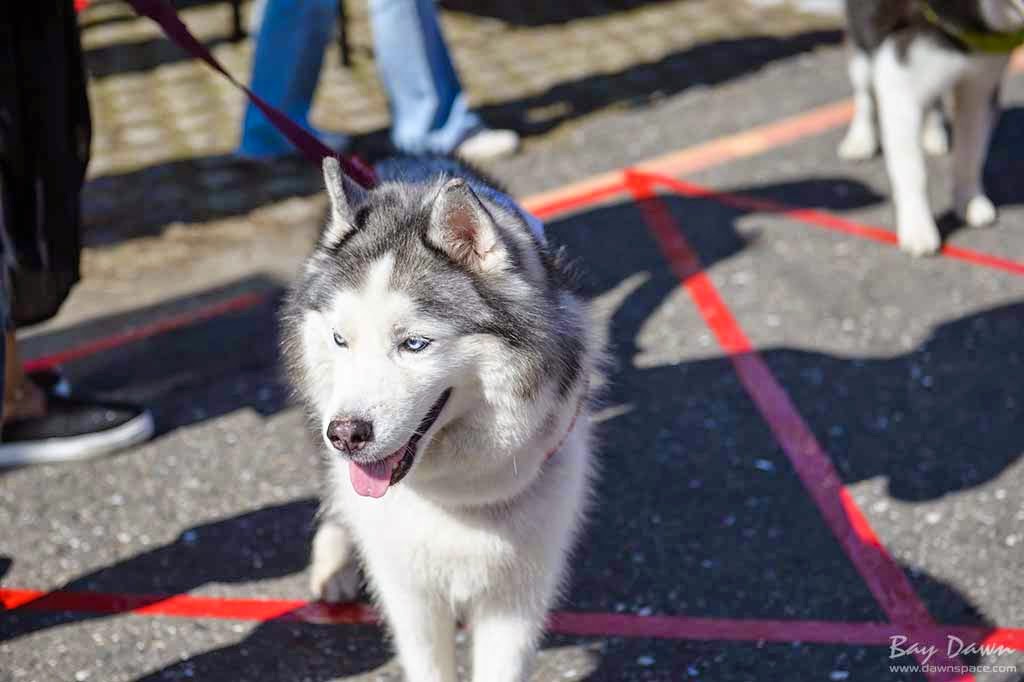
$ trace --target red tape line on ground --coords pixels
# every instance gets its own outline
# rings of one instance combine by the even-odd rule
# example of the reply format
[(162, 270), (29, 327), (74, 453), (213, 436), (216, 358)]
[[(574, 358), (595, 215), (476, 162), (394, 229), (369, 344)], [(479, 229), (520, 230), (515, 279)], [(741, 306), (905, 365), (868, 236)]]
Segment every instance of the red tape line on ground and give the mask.
[(378, 622), (377, 616), (370, 607), (358, 604), (343, 604), (331, 605), (295, 600), (221, 598), (186, 595), (155, 595), (121, 594), (68, 591), (47, 592), (35, 590), (0, 588), (0, 607), (7, 611), (42, 612), (66, 612), (111, 615), (120, 614), (256, 621), (279, 620), (318, 623), (345, 624), (374, 624)]
[[(634, 164), (633, 169), (640, 172), (673, 175), (690, 174), (740, 159), (760, 154), (790, 143), (829, 131), (849, 121), (853, 108), (850, 100), (843, 100), (776, 121), (713, 139)], [(553, 205), (611, 187), (623, 187), (624, 177), (622, 170), (615, 170), (590, 177), (525, 199), (525, 207), (537, 213), (535, 206)]]
[[(742, 194), (718, 191), (698, 184), (661, 175), (642, 174), (646, 181), (667, 188), (680, 195), (690, 198), (708, 199), (730, 207), (748, 211), (775, 213), (804, 224), (846, 234), (881, 243), (895, 245), (899, 242), (895, 233), (883, 228), (853, 221), (821, 210), (796, 207), (775, 201)], [(1004, 271), (1016, 275), (1024, 275), (1024, 263), (952, 245), (945, 245), (940, 252), (942, 256), (976, 265)]]
[[(967, 626), (934, 626), (927, 628), (904, 628), (890, 623), (708, 618), (694, 617), (563, 611), (551, 613), (547, 630), (552, 633), (571, 636), (651, 638), (675, 640), (836, 644), (841, 645), (888, 646), (892, 636), (904, 635), (914, 642), (954, 635), (965, 642), (1024, 651), (1024, 630)], [(282, 621), (326, 625), (375, 625), (380, 621), (371, 607), (361, 604), (327, 604), (293, 600), (219, 598), (184, 595), (138, 595), (0, 588), (0, 608), (6, 611), (46, 613), (64, 612), (100, 615), (122, 614), (263, 622)]]
[(578, 192), (556, 197), (549, 200), (541, 198), (537, 199), (526, 198), (523, 202), (524, 208), (539, 218), (548, 219), (571, 211), (590, 207), (613, 198), (624, 194), (628, 191), (624, 178), (620, 177), (610, 179), (608, 183), (595, 186)]
[(24, 364), (25, 371), (31, 372), (54, 368), (59, 365), (119, 347), (167, 332), (232, 313), (247, 310), (270, 300), (270, 295), (265, 293), (248, 293), (192, 311), (171, 316), (160, 320), (87, 342), (53, 354), (27, 360)]
[[(627, 171), (627, 180), (647, 225), (681, 283), (723, 349), (727, 352), (741, 383), (775, 436), (823, 517), (888, 617), (902, 627), (929, 630), (933, 624), (930, 615), (901, 568), (885, 548), (844, 486), (831, 460), (763, 359), (755, 350), (701, 265), (697, 254), (689, 245), (672, 215), (654, 191), (656, 178)], [(944, 673), (934, 673), (929, 680), (972, 679), (967, 677), (954, 678)], [(929, 642), (944, 651), (945, 642), (937, 640)]]
[[(852, 99), (845, 99), (827, 104), (780, 119), (643, 161), (633, 165), (633, 170), (644, 173), (679, 176), (695, 173), (716, 166), (757, 155), (831, 131), (849, 122), (853, 113)], [(617, 170), (591, 176), (582, 180), (533, 196), (525, 201), (528, 209), (530, 203), (549, 204), (591, 192), (597, 188), (620, 184), (624, 181), (622, 171)], [(1024, 71), (1024, 48), (1015, 53), (1010, 68), (1012, 74)]]

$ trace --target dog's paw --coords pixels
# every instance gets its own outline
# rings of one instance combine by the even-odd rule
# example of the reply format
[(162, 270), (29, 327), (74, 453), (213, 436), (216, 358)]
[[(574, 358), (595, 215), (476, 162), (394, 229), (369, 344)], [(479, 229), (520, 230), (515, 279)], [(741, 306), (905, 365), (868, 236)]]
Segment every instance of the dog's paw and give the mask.
[(902, 227), (899, 231), (899, 245), (901, 250), (914, 256), (924, 256), (936, 254), (941, 246), (941, 236), (933, 221), (915, 223), (911, 229)]
[(316, 600), (331, 603), (339, 603), (355, 601), (359, 595), (362, 583), (361, 573), (357, 564), (353, 561), (339, 567), (325, 567), (319, 570), (316, 564), (311, 567), (309, 587), (312, 597)]
[(945, 125), (940, 115), (936, 115), (928, 118), (924, 127), (921, 141), (922, 147), (926, 153), (932, 156), (943, 156), (949, 153), (951, 148), (950, 137)]
[(993, 224), (996, 220), (997, 216), (997, 211), (994, 205), (989, 198), (984, 195), (979, 194), (958, 206), (957, 212), (960, 216), (969, 226), (976, 227), (988, 226)]
[(851, 161), (865, 161), (874, 157), (879, 152), (879, 146), (877, 138), (870, 130), (863, 128), (851, 128), (839, 145), (837, 151), (839, 157), (844, 160)]
[(345, 527), (340, 524), (326, 521), (318, 529), (313, 540), (309, 585), (312, 595), (315, 599), (327, 602), (344, 602), (354, 600), (359, 594), (362, 581), (351, 537)]

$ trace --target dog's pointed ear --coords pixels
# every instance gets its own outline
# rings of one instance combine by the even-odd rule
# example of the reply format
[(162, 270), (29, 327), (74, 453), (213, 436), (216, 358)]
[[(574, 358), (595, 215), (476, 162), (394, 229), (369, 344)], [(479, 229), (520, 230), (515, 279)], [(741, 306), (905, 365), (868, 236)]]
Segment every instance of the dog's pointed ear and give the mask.
[(338, 243), (355, 228), (354, 218), (355, 214), (354, 207), (358, 205), (365, 199), (366, 191), (346, 176), (342, 171), (338, 159), (328, 156), (323, 159), (322, 168), (327, 192), (330, 200), (331, 210), (330, 218), (324, 233), (324, 241), (332, 243)]
[(430, 243), (444, 252), (454, 261), (468, 268), (480, 271), (492, 269), (503, 261), (505, 252), (500, 240), (498, 229), (491, 214), (464, 180), (456, 177), (446, 182), (440, 189), (434, 201), (427, 238)]

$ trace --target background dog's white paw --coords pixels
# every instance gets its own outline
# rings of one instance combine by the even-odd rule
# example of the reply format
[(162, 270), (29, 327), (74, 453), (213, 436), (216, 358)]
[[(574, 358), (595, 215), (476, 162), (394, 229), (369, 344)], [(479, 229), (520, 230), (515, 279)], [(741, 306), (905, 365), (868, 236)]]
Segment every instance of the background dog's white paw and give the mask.
[(932, 156), (943, 156), (949, 153), (951, 148), (950, 137), (941, 115), (937, 114), (927, 118), (923, 129), (921, 143), (923, 148), (926, 153)]
[(978, 227), (991, 225), (996, 221), (997, 215), (997, 211), (994, 205), (989, 198), (983, 195), (977, 195), (966, 202), (966, 205), (959, 208), (958, 212), (967, 224), (973, 227)]
[(839, 145), (837, 150), (838, 156), (842, 159), (850, 161), (862, 161), (872, 159), (878, 152), (879, 146), (877, 138), (873, 133), (865, 128), (851, 128)]
[(933, 221), (926, 224), (918, 223), (911, 229), (899, 229), (899, 245), (901, 250), (914, 256), (925, 256), (937, 253), (941, 245), (941, 236)]
[(314, 599), (321, 601), (333, 603), (350, 602), (355, 600), (359, 595), (362, 582), (359, 566), (353, 561), (332, 571), (327, 567), (318, 571), (316, 564), (311, 566), (310, 583), (310, 591)]

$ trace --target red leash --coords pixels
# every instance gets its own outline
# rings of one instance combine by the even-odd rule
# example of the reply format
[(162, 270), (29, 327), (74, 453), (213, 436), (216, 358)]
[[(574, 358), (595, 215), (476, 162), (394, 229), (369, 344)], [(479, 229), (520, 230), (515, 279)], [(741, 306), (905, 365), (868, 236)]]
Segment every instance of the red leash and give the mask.
[(319, 166), (324, 157), (332, 156), (338, 159), (344, 173), (364, 188), (369, 188), (377, 184), (377, 178), (372, 168), (355, 155), (338, 155), (319, 140), (237, 80), (225, 69), (207, 48), (192, 35), (168, 0), (126, 0), (138, 14), (150, 18), (160, 26), (168, 37), (189, 54), (203, 61), (220, 73), (245, 94), (267, 117), (278, 130), (311, 162)]

